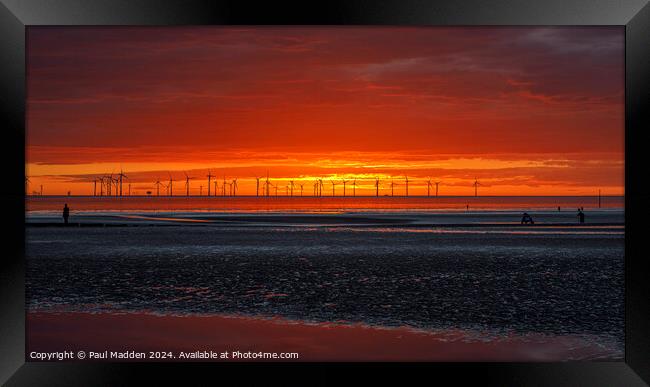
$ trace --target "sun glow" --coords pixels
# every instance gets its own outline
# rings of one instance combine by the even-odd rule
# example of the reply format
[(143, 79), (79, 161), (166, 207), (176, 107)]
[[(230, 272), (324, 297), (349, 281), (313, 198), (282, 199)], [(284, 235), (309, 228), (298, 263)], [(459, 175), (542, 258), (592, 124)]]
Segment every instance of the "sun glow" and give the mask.
[(272, 195), (305, 196), (324, 195), (349, 196), (406, 195), (407, 178), (410, 196), (431, 195), (436, 181), (440, 195), (473, 195), (475, 178), (480, 180), (482, 195), (591, 195), (600, 188), (610, 195), (622, 195), (622, 181), (602, 180), (589, 181), (596, 171), (608, 170), (613, 174), (623, 176), (623, 164), (613, 155), (591, 155), (595, 160), (582, 155), (573, 157), (541, 155), (534, 159), (526, 160), (509, 155), (483, 157), (435, 156), (421, 154), (395, 153), (388, 159), (380, 159), (381, 155), (356, 152), (356, 159), (347, 154), (332, 153), (326, 158), (321, 155), (305, 154), (286, 154), (284, 160), (276, 160), (273, 155), (265, 156), (259, 152), (249, 160), (239, 152), (231, 154), (222, 152), (224, 159), (212, 162), (150, 162), (55, 164), (31, 163), (27, 165), (27, 174), (30, 178), (28, 192), (40, 194), (40, 184), (47, 188), (46, 195), (97, 195), (98, 178), (115, 178), (122, 170), (126, 176), (121, 183), (133, 195), (154, 194), (157, 180), (166, 188), (172, 182), (172, 195), (208, 195), (208, 173), (211, 195), (232, 195), (230, 188), (237, 179), (236, 195), (265, 195), (265, 182), (268, 174)]

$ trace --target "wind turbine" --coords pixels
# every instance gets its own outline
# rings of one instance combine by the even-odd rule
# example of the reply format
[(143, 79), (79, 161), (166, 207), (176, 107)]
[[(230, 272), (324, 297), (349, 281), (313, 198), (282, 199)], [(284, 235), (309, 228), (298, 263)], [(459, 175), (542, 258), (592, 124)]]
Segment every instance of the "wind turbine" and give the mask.
[(430, 177), (427, 181), (427, 195), (429, 198), (430, 194), (430, 191), (432, 184), (431, 178)]
[(237, 182), (237, 178), (236, 178), (234, 179), (233, 179), (231, 184), (232, 196), (236, 196), (236, 192), (238, 188)]
[(114, 175), (117, 177), (113, 177), (111, 178), (112, 184), (111, 192), (114, 196), (118, 197), (120, 192), (119, 189), (119, 184), (120, 178), (119, 180), (119, 175)]
[(214, 185), (214, 194), (215, 198), (217, 196), (218, 182), (215, 178)]
[(269, 172), (267, 169), (267, 174), (265, 184), (265, 192), (267, 197), (270, 196), (270, 192), (269, 188), (270, 184), (269, 179)]
[(379, 195), (379, 191), (380, 179), (376, 177), (375, 180), (376, 196), (377, 198)]
[(210, 188), (211, 178), (215, 176), (211, 175), (210, 169), (208, 169), (208, 173), (207, 178), (208, 176), (207, 194), (208, 198), (210, 195)]
[(156, 185), (157, 189), (157, 195), (155, 196), (159, 196), (159, 191), (160, 185), (164, 185), (160, 182), (159, 178), (154, 184)]
[(599, 188), (598, 193), (598, 208), (601, 208), (601, 191)]
[(115, 182), (112, 171), (111, 173), (108, 177), (107, 186), (107, 196), (113, 196), (113, 186)]
[(100, 183), (100, 196), (103, 196), (104, 177), (98, 177), (98, 179)]
[(259, 193), (260, 179), (262, 177), (257, 177), (255, 178), (256, 180), (256, 197), (259, 197)]
[(103, 195), (104, 177), (102, 176), (97, 177), (97, 178), (100, 184), (100, 189), (99, 196), (103, 196)]
[(110, 175), (106, 175), (104, 176), (105, 190), (105, 195), (107, 196), (111, 196), (112, 177)]
[[(120, 178), (117, 177), (113, 179), (113, 182), (115, 186), (115, 196), (121, 196)], [(119, 176), (118, 174), (117, 176)]]
[(173, 181), (174, 181), (172, 176), (171, 173), (168, 172), (169, 176), (169, 185), (168, 183), (169, 191), (169, 195), (170, 197), (173, 196)]
[(228, 196), (232, 196), (232, 183), (228, 182), (226, 182), (224, 183), (228, 185)]
[(291, 197), (293, 197), (293, 192), (295, 184), (294, 185), (294, 180), (290, 180), (289, 185), (290, 189)]
[(107, 196), (112, 196), (113, 175), (112, 173), (108, 176), (107, 189)]
[(394, 196), (394, 182), (392, 178), (391, 181), (390, 185), (391, 191), (391, 196)]
[(442, 182), (440, 181), (436, 182), (435, 181), (436, 191), (436, 197), (438, 197), (438, 190), (439, 184)]
[(343, 187), (344, 189), (343, 194), (344, 198), (346, 195), (346, 185), (348, 181), (346, 180), (342, 180)]
[(303, 196), (303, 192), (304, 184), (300, 184), (300, 194), (301, 198)]
[(405, 189), (406, 195), (408, 198), (408, 186), (409, 180), (407, 176), (405, 174), (405, 182), (406, 187)]
[(330, 181), (332, 185), (332, 195), (334, 198), (335, 194), (335, 190), (336, 182), (335, 184), (334, 180), (330, 180)]
[(473, 185), (475, 189), (475, 197), (479, 196), (478, 195), (478, 186), (481, 185), (478, 181), (476, 177), (475, 178), (475, 183), (474, 181)]
[(117, 175), (119, 179), (119, 196), (122, 196), (123, 192), (122, 190), (123, 184), (123, 178), (125, 177), (129, 178), (123, 173), (122, 169), (120, 169), (120, 173)]
[(356, 197), (356, 185), (357, 187), (356, 181), (356, 177), (353, 181), (353, 185), (352, 183), (353, 189), (353, 196)]
[(190, 179), (191, 179), (186, 172), (185, 170), (184, 173), (186, 178), (185, 181), (186, 192), (186, 196), (189, 197), (190, 195)]
[(226, 181), (225, 174), (223, 178), (222, 191), (222, 196), (226, 197), (226, 183), (227, 185)]

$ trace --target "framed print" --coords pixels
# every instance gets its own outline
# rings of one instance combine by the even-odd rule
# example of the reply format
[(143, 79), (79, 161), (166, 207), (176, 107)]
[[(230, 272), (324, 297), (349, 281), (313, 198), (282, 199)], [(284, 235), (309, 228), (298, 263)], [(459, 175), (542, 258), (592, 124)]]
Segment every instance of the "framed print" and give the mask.
[(230, 2), (3, 2), (3, 113), (8, 144), (5, 204), (9, 220), (2, 286), (5, 296), (3, 328), (3, 381), (9, 385), (126, 383), (174, 373), (194, 382), (216, 373), (305, 383), (301, 373), (330, 372), (336, 384), (338, 371), (359, 372), (373, 379), (431, 374), (496, 385), (644, 385), (648, 380), (648, 267), (641, 242), (647, 207), (643, 133), (647, 124), (649, 7), (645, 2), (534, 4), (503, 1), (492, 4), (331, 2), (309, 6), (247, 6)]

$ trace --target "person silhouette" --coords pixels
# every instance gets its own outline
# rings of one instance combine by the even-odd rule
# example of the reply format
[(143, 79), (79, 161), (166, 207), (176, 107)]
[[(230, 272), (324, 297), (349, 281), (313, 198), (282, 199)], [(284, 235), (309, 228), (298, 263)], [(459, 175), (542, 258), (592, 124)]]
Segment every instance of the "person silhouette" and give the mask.
[(532, 218), (529, 214), (525, 212), (522, 217), (521, 224), (534, 224), (534, 222)]
[(64, 206), (63, 210), (63, 214), (64, 224), (66, 225), (68, 224), (69, 212), (69, 208), (67, 204), (67, 202)]
[(579, 221), (581, 224), (585, 222), (585, 216), (583, 210), (582, 212), (582, 208), (580, 208), (579, 207), (577, 216), (579, 217)]

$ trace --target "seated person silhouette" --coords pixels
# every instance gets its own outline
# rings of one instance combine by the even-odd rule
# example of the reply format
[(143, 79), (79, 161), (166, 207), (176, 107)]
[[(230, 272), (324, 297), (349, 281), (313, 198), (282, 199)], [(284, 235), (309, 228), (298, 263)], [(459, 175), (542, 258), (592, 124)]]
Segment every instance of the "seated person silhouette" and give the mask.
[(579, 217), (579, 222), (582, 223), (580, 224), (585, 223), (585, 216), (582, 210), (582, 208), (580, 208), (579, 207), (577, 216)]
[(522, 217), (521, 224), (534, 224), (534, 222), (532, 218), (528, 213), (524, 213)]

